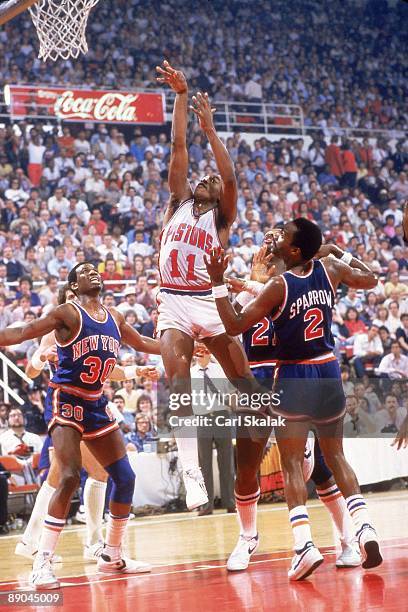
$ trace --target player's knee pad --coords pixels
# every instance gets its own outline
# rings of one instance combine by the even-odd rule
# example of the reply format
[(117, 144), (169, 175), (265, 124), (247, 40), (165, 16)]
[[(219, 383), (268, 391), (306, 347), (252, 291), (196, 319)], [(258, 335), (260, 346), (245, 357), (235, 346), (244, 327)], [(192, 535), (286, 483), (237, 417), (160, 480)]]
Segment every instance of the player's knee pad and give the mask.
[(113, 483), (110, 500), (117, 503), (128, 504), (132, 503), (135, 483), (135, 474), (130, 465), (127, 455), (126, 455), (110, 465), (105, 467), (105, 469), (112, 478)]
[(326, 463), (324, 457), (322, 453), (319, 448), (319, 452), (315, 452), (315, 463), (313, 471), (311, 475), (311, 479), (315, 484), (316, 486), (320, 486), (332, 477), (333, 475)]

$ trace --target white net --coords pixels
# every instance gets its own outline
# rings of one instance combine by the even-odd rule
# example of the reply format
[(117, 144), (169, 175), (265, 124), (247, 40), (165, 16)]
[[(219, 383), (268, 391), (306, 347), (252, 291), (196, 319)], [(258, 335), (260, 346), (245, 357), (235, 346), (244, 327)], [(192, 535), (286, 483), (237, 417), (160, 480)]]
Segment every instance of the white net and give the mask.
[(99, 0), (40, 0), (29, 9), (39, 38), (40, 44), (39, 57), (45, 61), (49, 59), (55, 61), (59, 58), (65, 59), (78, 57), (80, 53), (86, 54), (88, 50), (86, 38), (86, 28), (90, 10), (97, 4)]

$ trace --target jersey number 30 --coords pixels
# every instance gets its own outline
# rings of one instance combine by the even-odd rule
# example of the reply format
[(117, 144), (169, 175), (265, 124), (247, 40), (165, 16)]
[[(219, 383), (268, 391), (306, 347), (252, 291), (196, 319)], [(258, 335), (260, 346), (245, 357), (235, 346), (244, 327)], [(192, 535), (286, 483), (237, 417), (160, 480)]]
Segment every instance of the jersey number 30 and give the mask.
[(116, 363), (116, 359), (112, 358), (108, 358), (104, 363), (98, 356), (89, 356), (84, 360), (83, 365), (89, 367), (89, 373), (81, 373), (80, 378), (83, 383), (89, 384), (93, 384), (99, 381), (102, 385), (105, 382), (114, 368)]
[(304, 316), (304, 321), (305, 323), (309, 322), (304, 332), (304, 340), (307, 341), (315, 340), (324, 336), (324, 331), (321, 325), (323, 322), (323, 312), (318, 308), (312, 308), (307, 311)]

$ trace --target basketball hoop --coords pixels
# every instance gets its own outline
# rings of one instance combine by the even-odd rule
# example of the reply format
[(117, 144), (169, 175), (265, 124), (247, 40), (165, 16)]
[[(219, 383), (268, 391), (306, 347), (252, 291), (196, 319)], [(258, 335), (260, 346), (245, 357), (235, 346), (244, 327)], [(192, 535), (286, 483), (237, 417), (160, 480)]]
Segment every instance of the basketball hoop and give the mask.
[(89, 13), (99, 0), (38, 0), (35, 4), (29, 7), (33, 23), (36, 28), (40, 44), (39, 59), (56, 61), (59, 57), (60, 59), (77, 58), (81, 53), (86, 54), (88, 50), (86, 38), (86, 29)]
[(40, 44), (39, 57), (45, 61), (50, 58), (54, 62), (59, 58), (66, 59), (70, 57), (77, 58), (81, 52), (86, 54), (88, 50), (86, 39), (86, 29), (89, 13), (99, 0), (5, 0), (0, 3), (0, 26), (6, 23), (24, 11), (28, 9), (37, 32)]

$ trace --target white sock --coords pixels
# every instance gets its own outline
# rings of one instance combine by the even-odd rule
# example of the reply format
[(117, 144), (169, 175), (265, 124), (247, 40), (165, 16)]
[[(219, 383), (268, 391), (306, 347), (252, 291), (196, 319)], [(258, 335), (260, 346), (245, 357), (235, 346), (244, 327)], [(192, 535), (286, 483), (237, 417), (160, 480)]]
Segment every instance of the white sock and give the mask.
[(367, 524), (371, 525), (371, 523), (367, 507), (364, 498), (360, 493), (355, 495), (349, 496), (346, 500), (348, 510), (351, 516), (356, 530), (359, 531), (363, 525)]
[(338, 532), (341, 542), (345, 544), (351, 544), (353, 541), (355, 536), (354, 527), (349, 513), (347, 507), (346, 501), (335, 483), (328, 488), (324, 489), (315, 488), (319, 498), (325, 505), (330, 514)]
[(28, 523), (22, 537), (22, 541), (35, 547), (36, 549), (38, 547), (41, 534), (44, 524), (45, 515), (47, 515), (49, 503), (52, 496), (56, 489), (49, 485), (47, 481), (44, 481), (37, 495), (33, 509)]
[(305, 505), (300, 505), (290, 510), (289, 515), (290, 523), (293, 531), (294, 543), (294, 547), (295, 551), (301, 551), (308, 542), (312, 542), (312, 538), (308, 513)]
[(56, 518), (47, 514), (44, 521), (44, 525), (41, 534), (38, 551), (36, 559), (40, 559), (45, 554), (52, 556), (55, 551), (59, 537), (65, 524), (65, 519)]
[(178, 427), (173, 429), (173, 432), (176, 440), (180, 462), (183, 470), (195, 469), (199, 468), (197, 435), (197, 427)]
[(121, 560), (121, 546), (125, 529), (128, 522), (129, 515), (122, 517), (116, 517), (110, 513), (109, 516), (106, 533), (106, 539), (104, 548), (104, 552), (109, 555), (112, 561)]
[(260, 490), (258, 487), (258, 490), (251, 494), (243, 496), (238, 494), (235, 491), (235, 496), (238, 520), (240, 525), (240, 534), (246, 538), (251, 538), (257, 536), (257, 506), (260, 496)]
[(84, 488), (84, 504), (86, 525), (87, 531), (86, 542), (87, 546), (103, 541), (102, 526), (107, 485), (106, 482), (96, 480), (88, 476)]

